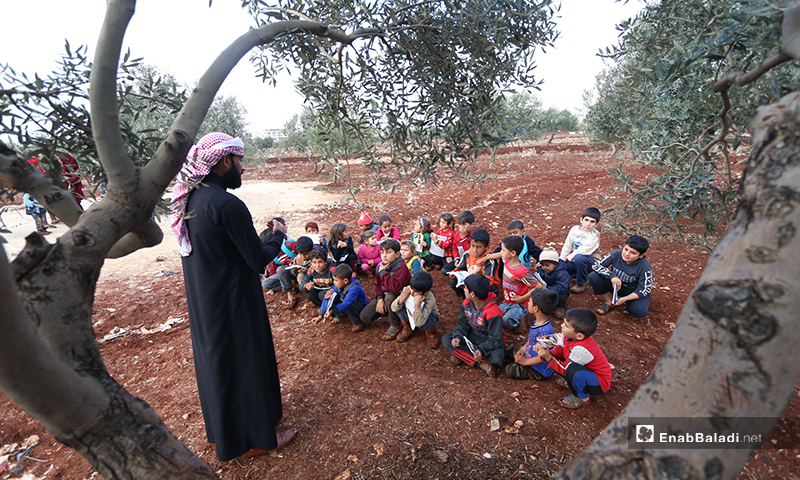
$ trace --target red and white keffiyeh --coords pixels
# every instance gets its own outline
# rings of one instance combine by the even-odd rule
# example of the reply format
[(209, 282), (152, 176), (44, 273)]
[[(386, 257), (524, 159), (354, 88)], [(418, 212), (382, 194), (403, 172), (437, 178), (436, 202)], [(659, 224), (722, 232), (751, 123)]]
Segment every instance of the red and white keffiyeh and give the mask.
[(190, 150), (187, 156), (187, 160), (176, 180), (172, 194), (171, 204), (172, 208), (171, 223), (171, 228), (177, 239), (179, 252), (183, 256), (188, 256), (192, 249), (185, 223), (184, 215), (189, 192), (200, 182), (223, 157), (230, 154), (243, 155), (244, 153), (242, 140), (220, 132), (213, 132), (202, 137)]

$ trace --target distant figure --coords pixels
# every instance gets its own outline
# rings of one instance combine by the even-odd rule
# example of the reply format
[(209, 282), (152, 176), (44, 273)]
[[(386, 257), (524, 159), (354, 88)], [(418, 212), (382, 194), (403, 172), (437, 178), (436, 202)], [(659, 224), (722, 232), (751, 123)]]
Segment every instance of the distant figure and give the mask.
[(46, 210), (41, 206), (37, 200), (27, 193), (24, 193), (23, 198), (23, 202), (26, 208), (26, 214), (31, 215), (35, 222), (37, 232), (43, 235), (48, 235), (51, 233), (47, 231), (47, 227), (45, 214)]
[[(285, 226), (279, 222), (273, 222), (273, 235), (266, 245), (262, 245), (246, 205), (239, 199), (225, 190), (241, 187), (243, 148), (242, 140), (216, 131), (205, 136), (189, 151), (186, 163), (176, 182), (173, 194), (172, 229), (177, 238), (182, 260), (198, 389), (208, 441), (215, 444), (218, 458), (223, 462), (241, 456), (248, 457), (280, 448), (294, 438), (294, 428), (276, 435), (276, 428), (282, 417), (280, 385), (271, 329), (258, 275), (280, 251), (285, 235)], [(192, 213), (185, 219), (184, 212)]]
[(67, 189), (72, 193), (79, 207), (82, 199), (86, 198), (82, 187), (81, 178), (78, 172), (79, 168), (77, 162), (74, 157), (67, 153), (59, 154), (59, 159), (62, 165), (62, 174), (64, 177)]

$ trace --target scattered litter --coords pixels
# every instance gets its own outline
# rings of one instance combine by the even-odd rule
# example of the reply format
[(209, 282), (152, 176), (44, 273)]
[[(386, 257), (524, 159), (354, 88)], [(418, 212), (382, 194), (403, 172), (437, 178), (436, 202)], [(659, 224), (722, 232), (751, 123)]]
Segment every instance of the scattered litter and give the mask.
[(168, 271), (162, 271), (155, 274), (154, 273), (154, 277), (167, 277), (175, 275), (180, 275), (181, 273), (180, 272)]
[(484, 453), (483, 456), (483, 458), (487, 459), (491, 459), (492, 457), (493, 456), (489, 453)]
[(379, 443), (373, 446), (374, 449), (377, 456), (382, 456), (385, 452), (385, 447), (383, 444)]
[(519, 392), (515, 392), (517, 391), (514, 392), (510, 394), (512, 395), (509, 395), (513, 398), (516, 398), (520, 396)]
[(524, 422), (522, 420), (518, 420), (514, 422), (514, 427), (519, 429), (520, 428), (524, 425)]
[(433, 453), (434, 458), (440, 463), (443, 464), (447, 462), (448, 458), (448, 456), (445, 451), (441, 450), (434, 450)]
[(352, 454), (347, 456), (347, 460), (353, 462), (358, 462), (359, 460), (358, 456)]
[(125, 329), (116, 326), (112, 328), (111, 332), (106, 335), (96, 343), (101, 343), (127, 335), (132, 333)]
[(519, 434), (520, 431), (519, 428), (512, 427), (508, 426), (504, 426), (503, 429), (504, 433), (514, 435)]
[(179, 324), (186, 321), (182, 317), (171, 317), (166, 322), (151, 329), (145, 327), (135, 328), (130, 331), (124, 328), (116, 327), (116, 326), (112, 328), (111, 332), (98, 341), (99, 344), (111, 340), (124, 336), (136, 333), (146, 335), (162, 332), (171, 329), (173, 325)]
[(334, 480), (349, 480), (352, 476), (352, 475), (349, 469), (346, 469), (334, 478)]
[(499, 420), (495, 418), (490, 421), (490, 431), (495, 432), (493, 431), (499, 430), (500, 426), (500, 424)]

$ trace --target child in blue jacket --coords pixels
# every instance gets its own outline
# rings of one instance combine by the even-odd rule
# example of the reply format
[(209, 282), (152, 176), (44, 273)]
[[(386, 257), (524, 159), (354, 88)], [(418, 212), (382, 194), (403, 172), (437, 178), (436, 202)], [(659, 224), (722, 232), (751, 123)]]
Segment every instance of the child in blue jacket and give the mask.
[(324, 319), (336, 323), (348, 319), (353, 323), (352, 332), (358, 332), (364, 329), (364, 325), (360, 318), (360, 313), (369, 302), (363, 288), (357, 279), (353, 277), (353, 271), (349, 264), (343, 263), (333, 268), (333, 279), (334, 287), (329, 295), (324, 299), (318, 316), (312, 319), (312, 323), (317, 323)]
[(556, 250), (551, 247), (546, 247), (540, 255), (537, 273), (544, 280), (547, 289), (555, 292), (558, 296), (558, 300), (554, 315), (558, 319), (564, 318), (566, 303), (570, 293), (570, 285), (572, 280), (566, 265), (564, 261), (560, 259)]

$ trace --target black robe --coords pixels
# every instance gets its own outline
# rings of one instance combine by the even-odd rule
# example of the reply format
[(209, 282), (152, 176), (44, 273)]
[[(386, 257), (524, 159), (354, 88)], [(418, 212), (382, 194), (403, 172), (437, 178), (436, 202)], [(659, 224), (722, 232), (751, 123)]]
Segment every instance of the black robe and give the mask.
[(182, 258), (197, 382), (208, 441), (215, 444), (218, 458), (223, 461), (233, 459), (254, 448), (268, 450), (277, 447), (276, 427), (282, 417), (280, 386), (272, 335), (258, 273), (279, 253), (284, 234), (275, 234), (268, 245), (263, 246), (254, 228), (249, 210), (241, 200), (226, 191), (223, 178), (212, 172), (189, 195), (186, 210), (187, 214), (186, 225), (192, 247), (190, 255)]

